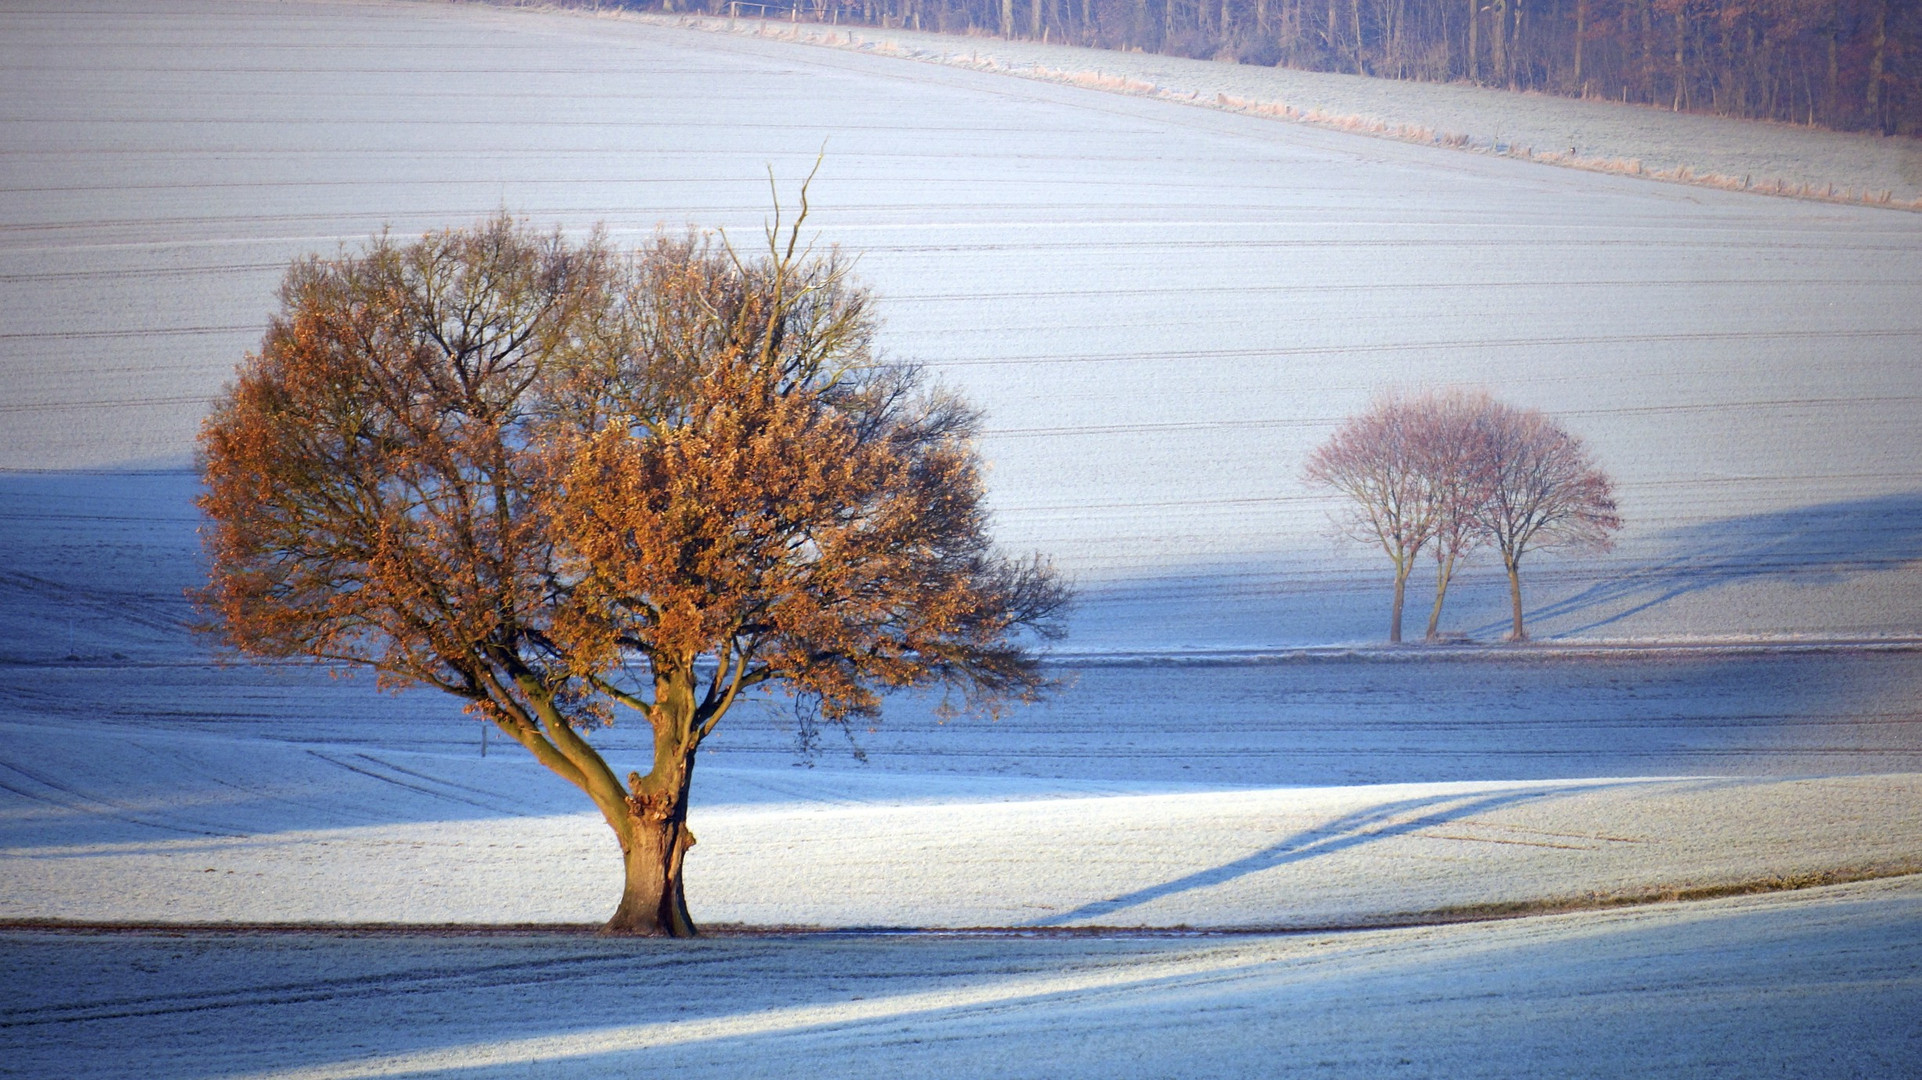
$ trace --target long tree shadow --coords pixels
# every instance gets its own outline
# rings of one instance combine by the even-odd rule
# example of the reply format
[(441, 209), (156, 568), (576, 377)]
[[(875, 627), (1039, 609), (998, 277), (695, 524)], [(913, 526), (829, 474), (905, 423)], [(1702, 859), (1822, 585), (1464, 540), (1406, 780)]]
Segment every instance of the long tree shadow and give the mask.
[[(1529, 613), (1532, 620), (1587, 618), (1586, 623), (1558, 626), (1556, 636), (1587, 632), (1614, 624), (1688, 594), (1750, 581), (1771, 580), (1811, 585), (1834, 584), (1861, 575), (1896, 571), (1922, 561), (1922, 492), (1912, 492), (1733, 518), (1672, 530), (1658, 542), (1669, 553)], [(1478, 633), (1500, 627), (1497, 623), (1477, 629)]]
[(1474, 815), (1537, 800), (1622, 786), (1624, 781), (1604, 781), (1461, 795), (1432, 795), (1377, 804), (1301, 832), (1261, 850), (1233, 861), (1044, 918), (1029, 924), (1037, 927), (1063, 925), (1084, 919), (1097, 918), (1174, 895), (1217, 886), (1240, 877), (1406, 835)]

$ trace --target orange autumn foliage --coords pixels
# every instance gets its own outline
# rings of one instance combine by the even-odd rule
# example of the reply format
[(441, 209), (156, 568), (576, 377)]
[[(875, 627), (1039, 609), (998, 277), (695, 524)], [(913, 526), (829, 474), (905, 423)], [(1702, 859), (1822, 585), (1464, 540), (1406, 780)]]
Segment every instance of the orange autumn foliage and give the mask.
[(197, 599), (224, 638), (249, 653), (354, 662), (373, 667), (388, 685), (431, 684), (486, 706), (499, 696), (494, 683), (521, 674), (526, 664), (499, 662), (533, 644), (548, 623), (545, 592), (553, 552), (535, 501), (532, 390), (574, 343), (609, 269), (609, 253), (593, 242), (576, 249), (496, 220), (478, 229), (438, 234), (404, 247), (380, 236), (360, 256), (297, 261), (281, 288), (282, 311), (203, 426), (201, 450), (210, 581)]
[(877, 690), (945, 679), (963, 687), (1024, 694), (1034, 687), (1018, 650), (1005, 643), (1016, 626), (1038, 620), (1059, 599), (1038, 569), (1001, 564), (987, 544), (978, 471), (965, 437), (970, 418), (952, 401), (939, 397), (907, 398), (901, 375), (838, 393), (803, 384), (782, 391), (776, 378), (739, 355), (726, 357), (692, 386), (686, 418), (637, 440), (618, 424), (601, 430), (572, 458), (556, 520), (579, 579), (558, 629), (576, 662), (595, 672), (632, 652), (668, 667), (705, 655), (742, 670), (733, 687), (771, 680), (818, 698), (829, 714), (868, 710), (878, 704)]

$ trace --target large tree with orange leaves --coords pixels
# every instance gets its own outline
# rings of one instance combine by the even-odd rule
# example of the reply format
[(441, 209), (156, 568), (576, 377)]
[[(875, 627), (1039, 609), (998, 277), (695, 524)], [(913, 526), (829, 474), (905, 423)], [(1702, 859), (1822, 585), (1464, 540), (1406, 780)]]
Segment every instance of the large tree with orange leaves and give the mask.
[[(682, 887), (690, 780), (699, 747), (741, 695), (765, 687), (809, 697), (832, 719), (873, 711), (887, 689), (945, 683), (985, 706), (1030, 697), (1041, 687), (1033, 636), (1053, 634), (1065, 591), (1043, 562), (1005, 559), (988, 540), (970, 410), (922, 384), (914, 368), (875, 362), (871, 304), (838, 256), (797, 251), (799, 221), (752, 260), (702, 236), (663, 237), (636, 253), (536, 234), (502, 218), (401, 245), (381, 236), (360, 252), (294, 264), (261, 351), (246, 361), (202, 431), (210, 584), (198, 596), (210, 626), (241, 651), (372, 666), (387, 685), (431, 685), (458, 697), (591, 799), (621, 843), (626, 883), (609, 932), (692, 935)], [(651, 725), (653, 757), (623, 778), (594, 747), (592, 732), (626, 715)]]

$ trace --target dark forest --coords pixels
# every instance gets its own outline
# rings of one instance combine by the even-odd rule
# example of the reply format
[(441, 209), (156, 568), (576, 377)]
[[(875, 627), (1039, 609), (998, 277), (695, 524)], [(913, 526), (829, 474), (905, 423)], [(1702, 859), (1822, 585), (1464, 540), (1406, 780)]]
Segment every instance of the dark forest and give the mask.
[(1415, 80), (1470, 82), (1491, 86), (1887, 134), (1922, 134), (1922, 4), (1911, 0), (858, 0), (741, 0), (658, 0), (640, 6), (661, 10), (738, 14), (1033, 39), (1255, 64)]

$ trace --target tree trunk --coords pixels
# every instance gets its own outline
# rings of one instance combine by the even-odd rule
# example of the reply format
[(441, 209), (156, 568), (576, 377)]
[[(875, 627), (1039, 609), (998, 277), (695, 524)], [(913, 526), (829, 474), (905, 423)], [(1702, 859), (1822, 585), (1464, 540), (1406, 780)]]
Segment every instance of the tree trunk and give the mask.
[(1586, 98), (1586, 88), (1584, 84), (1584, 40), (1587, 26), (1588, 0), (1577, 0), (1574, 41), (1573, 72), (1573, 83), (1578, 96)]
[(619, 839), (624, 859), (625, 881), (621, 902), (602, 932), (606, 934), (692, 937), (697, 931), (685, 904), (682, 870), (685, 853), (696, 842), (687, 825), (688, 799), (696, 753), (701, 737), (693, 654), (674, 658), (654, 657), (654, 700), (648, 716), (653, 732), (653, 760), (648, 774), (628, 773), (626, 795), (615, 810), (603, 810)]
[(1495, 0), (1490, 4), (1492, 19), (1491, 57), (1493, 79), (1499, 84), (1506, 85), (1509, 68), (1508, 49), (1508, 21), (1507, 0)]
[(1514, 11), (1508, 54), (1507, 86), (1512, 91), (1519, 90), (1521, 86), (1521, 74), (1526, 70), (1527, 58), (1524, 41), (1527, 11), (1524, 0), (1510, 0), (1509, 5)]
[(1479, 0), (1468, 0), (1469, 12), (1466, 48), (1466, 71), (1470, 81), (1479, 82), (1479, 43), (1478, 39), (1479, 21)]
[(1654, 79), (1652, 5), (1651, 0), (1640, 0), (1639, 9), (1641, 17), (1641, 48), (1642, 60), (1640, 74), (1640, 95), (1647, 104), (1654, 104)]
[(1352, 19), (1353, 41), (1352, 45), (1353, 53), (1353, 62), (1355, 74), (1362, 75), (1367, 74), (1364, 68), (1362, 50), (1363, 36), (1360, 9), (1360, 0), (1350, 0), (1350, 10)]
[[(1833, 127), (1840, 113), (1839, 102), (1839, 61), (1838, 57), (1840, 30), (1836, 28), (1829, 33), (1827, 44), (1827, 81), (1822, 111), (1825, 121)], [(1811, 104), (1811, 114), (1815, 111)], [(1811, 126), (1813, 126), (1813, 119), (1811, 115)]]
[(617, 832), (623, 852), (625, 880), (621, 902), (601, 933), (611, 935), (693, 937), (698, 933), (686, 906), (683, 885), (683, 863), (686, 852), (696, 841), (685, 820), (693, 762), (691, 752), (678, 771), (681, 779), (668, 794), (638, 794), (629, 798), (627, 819)]
[(1678, 4), (1676, 11), (1674, 60), (1675, 66), (1675, 84), (1672, 111), (1680, 112), (1687, 102), (1686, 86), (1687, 82), (1686, 61), (1686, 33), (1687, 27), (1686, 4)]
[(1394, 52), (1397, 78), (1408, 78), (1410, 46), (1409, 17), (1407, 0), (1396, 0), (1395, 15)]
[(1505, 559), (1510, 588), (1512, 605), (1512, 629), (1510, 640), (1519, 642), (1527, 639), (1523, 622), (1523, 608), (1519, 572), (1519, 557)]
[(685, 799), (683, 795), (678, 818), (663, 817), (643, 811), (631, 814), (628, 835), (622, 839), (625, 881), (621, 902), (603, 929), (602, 934), (678, 937), (693, 937), (698, 933), (685, 904), (682, 869), (685, 852), (696, 842), (685, 821)]
[(1392, 605), (1389, 642), (1393, 644), (1400, 644), (1403, 640), (1402, 630), (1406, 583), (1413, 559), (1409, 557), (1397, 562)]
[(1890, 134), (1890, 127), (1884, 123), (1881, 106), (1881, 93), (1887, 49), (1886, 21), (1887, 5), (1884, 0), (1876, 4), (1872, 37), (1872, 54), (1865, 97), (1867, 119), (1871, 129), (1879, 134)]
[(1437, 640), (1439, 619), (1443, 609), (1445, 594), (1451, 579), (1455, 561), (1453, 556), (1437, 558), (1437, 587), (1434, 603), (1425, 633), (1425, 640), (1431, 642)]

